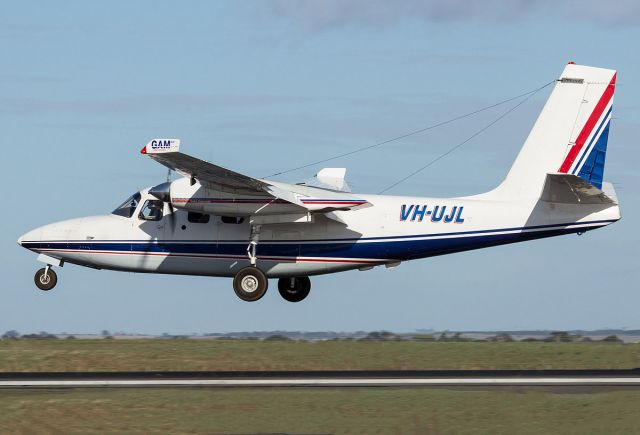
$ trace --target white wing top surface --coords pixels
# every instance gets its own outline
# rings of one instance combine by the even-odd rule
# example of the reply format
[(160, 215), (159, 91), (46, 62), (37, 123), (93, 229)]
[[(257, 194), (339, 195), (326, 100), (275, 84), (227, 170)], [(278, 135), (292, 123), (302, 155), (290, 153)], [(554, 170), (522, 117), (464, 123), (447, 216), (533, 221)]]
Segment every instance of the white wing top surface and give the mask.
[[(267, 193), (279, 199), (301, 207), (306, 211), (317, 213), (326, 213), (338, 210), (350, 210), (370, 206), (370, 203), (351, 194), (343, 191), (322, 188), (253, 178), (191, 156), (183, 153), (179, 152), (179, 141), (174, 139), (153, 139), (140, 151), (159, 163), (187, 177), (196, 179), (200, 184), (209, 189), (237, 195), (259, 196)], [(153, 147), (153, 143), (163, 143), (163, 141), (174, 141), (178, 143), (168, 150), (167, 147), (157, 149)]]

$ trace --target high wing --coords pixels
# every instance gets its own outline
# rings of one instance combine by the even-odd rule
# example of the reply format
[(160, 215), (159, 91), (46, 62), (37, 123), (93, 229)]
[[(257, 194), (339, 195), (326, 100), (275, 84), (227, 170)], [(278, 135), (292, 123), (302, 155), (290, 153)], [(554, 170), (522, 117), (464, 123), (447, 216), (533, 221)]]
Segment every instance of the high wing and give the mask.
[(196, 158), (180, 152), (176, 150), (157, 152), (150, 148), (150, 144), (160, 140), (155, 140), (146, 145), (141, 151), (142, 154), (146, 154), (154, 160), (171, 169), (176, 171), (185, 176), (195, 178), (205, 187), (212, 189), (230, 193), (253, 195), (257, 193), (264, 193), (268, 185), (261, 181)]
[(326, 213), (338, 210), (349, 210), (371, 206), (369, 202), (354, 195), (343, 191), (310, 186), (293, 184), (253, 178), (219, 166), (179, 152), (180, 141), (176, 139), (154, 139), (142, 148), (141, 153), (146, 155), (165, 166), (187, 177), (197, 180), (200, 184), (209, 189), (239, 195), (263, 195), (267, 193), (278, 199), (302, 207), (301, 211), (306, 211), (316, 213)]

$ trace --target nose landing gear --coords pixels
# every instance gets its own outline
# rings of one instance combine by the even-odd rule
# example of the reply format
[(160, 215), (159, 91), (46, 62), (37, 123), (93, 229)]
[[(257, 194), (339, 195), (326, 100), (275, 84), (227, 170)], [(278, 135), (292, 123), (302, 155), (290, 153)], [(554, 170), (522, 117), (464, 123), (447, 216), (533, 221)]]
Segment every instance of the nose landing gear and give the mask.
[(44, 268), (42, 268), (37, 271), (34, 277), (34, 281), (36, 285), (39, 289), (44, 291), (48, 291), (54, 288), (57, 283), (57, 274), (53, 270), (49, 264)]

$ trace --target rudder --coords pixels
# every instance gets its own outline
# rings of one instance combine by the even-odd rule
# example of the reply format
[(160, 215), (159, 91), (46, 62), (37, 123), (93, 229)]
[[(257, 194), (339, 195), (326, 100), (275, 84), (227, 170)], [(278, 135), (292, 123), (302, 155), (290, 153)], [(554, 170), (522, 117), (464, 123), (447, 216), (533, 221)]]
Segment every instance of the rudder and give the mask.
[(601, 190), (602, 186), (612, 104), (616, 80), (616, 71), (607, 69), (577, 65), (570, 63), (565, 68), (503, 183), (496, 190), (511, 196), (539, 197), (548, 173), (563, 173), (576, 175)]

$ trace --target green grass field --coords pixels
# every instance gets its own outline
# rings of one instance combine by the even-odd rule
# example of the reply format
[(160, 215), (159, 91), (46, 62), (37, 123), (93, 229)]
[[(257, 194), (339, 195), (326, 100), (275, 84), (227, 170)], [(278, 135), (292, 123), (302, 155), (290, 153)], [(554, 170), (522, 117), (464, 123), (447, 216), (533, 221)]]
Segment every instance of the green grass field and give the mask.
[(503, 343), (388, 341), (379, 342), (329, 341), (320, 342), (229, 340), (100, 340), (0, 340), (0, 371), (143, 371), (220, 370), (344, 370), (367, 369), (540, 369), (633, 368), (640, 367), (640, 344), (600, 343)]
[[(97, 389), (0, 390), (0, 433), (306, 433), (401, 434), (541, 434), (623, 434), (640, 433), (640, 389), (536, 388), (471, 389), (427, 388), (226, 389), (222, 388), (184, 389)], [(516, 369), (629, 368), (640, 367), (640, 345), (612, 343), (432, 342), (403, 341), (365, 342), (334, 341), (318, 342), (231, 340), (4, 340), (0, 341), (0, 371), (289, 370), (398, 369)]]
[(260, 389), (256, 390), (204, 389), (174, 389), (62, 390), (0, 391), (0, 433), (220, 433), (245, 434), (249, 433), (430, 434), (628, 434), (640, 433), (640, 419), (638, 415), (640, 390), (614, 391), (591, 394), (575, 393), (560, 394), (538, 391), (486, 391), (478, 390), (456, 391), (444, 389)]

